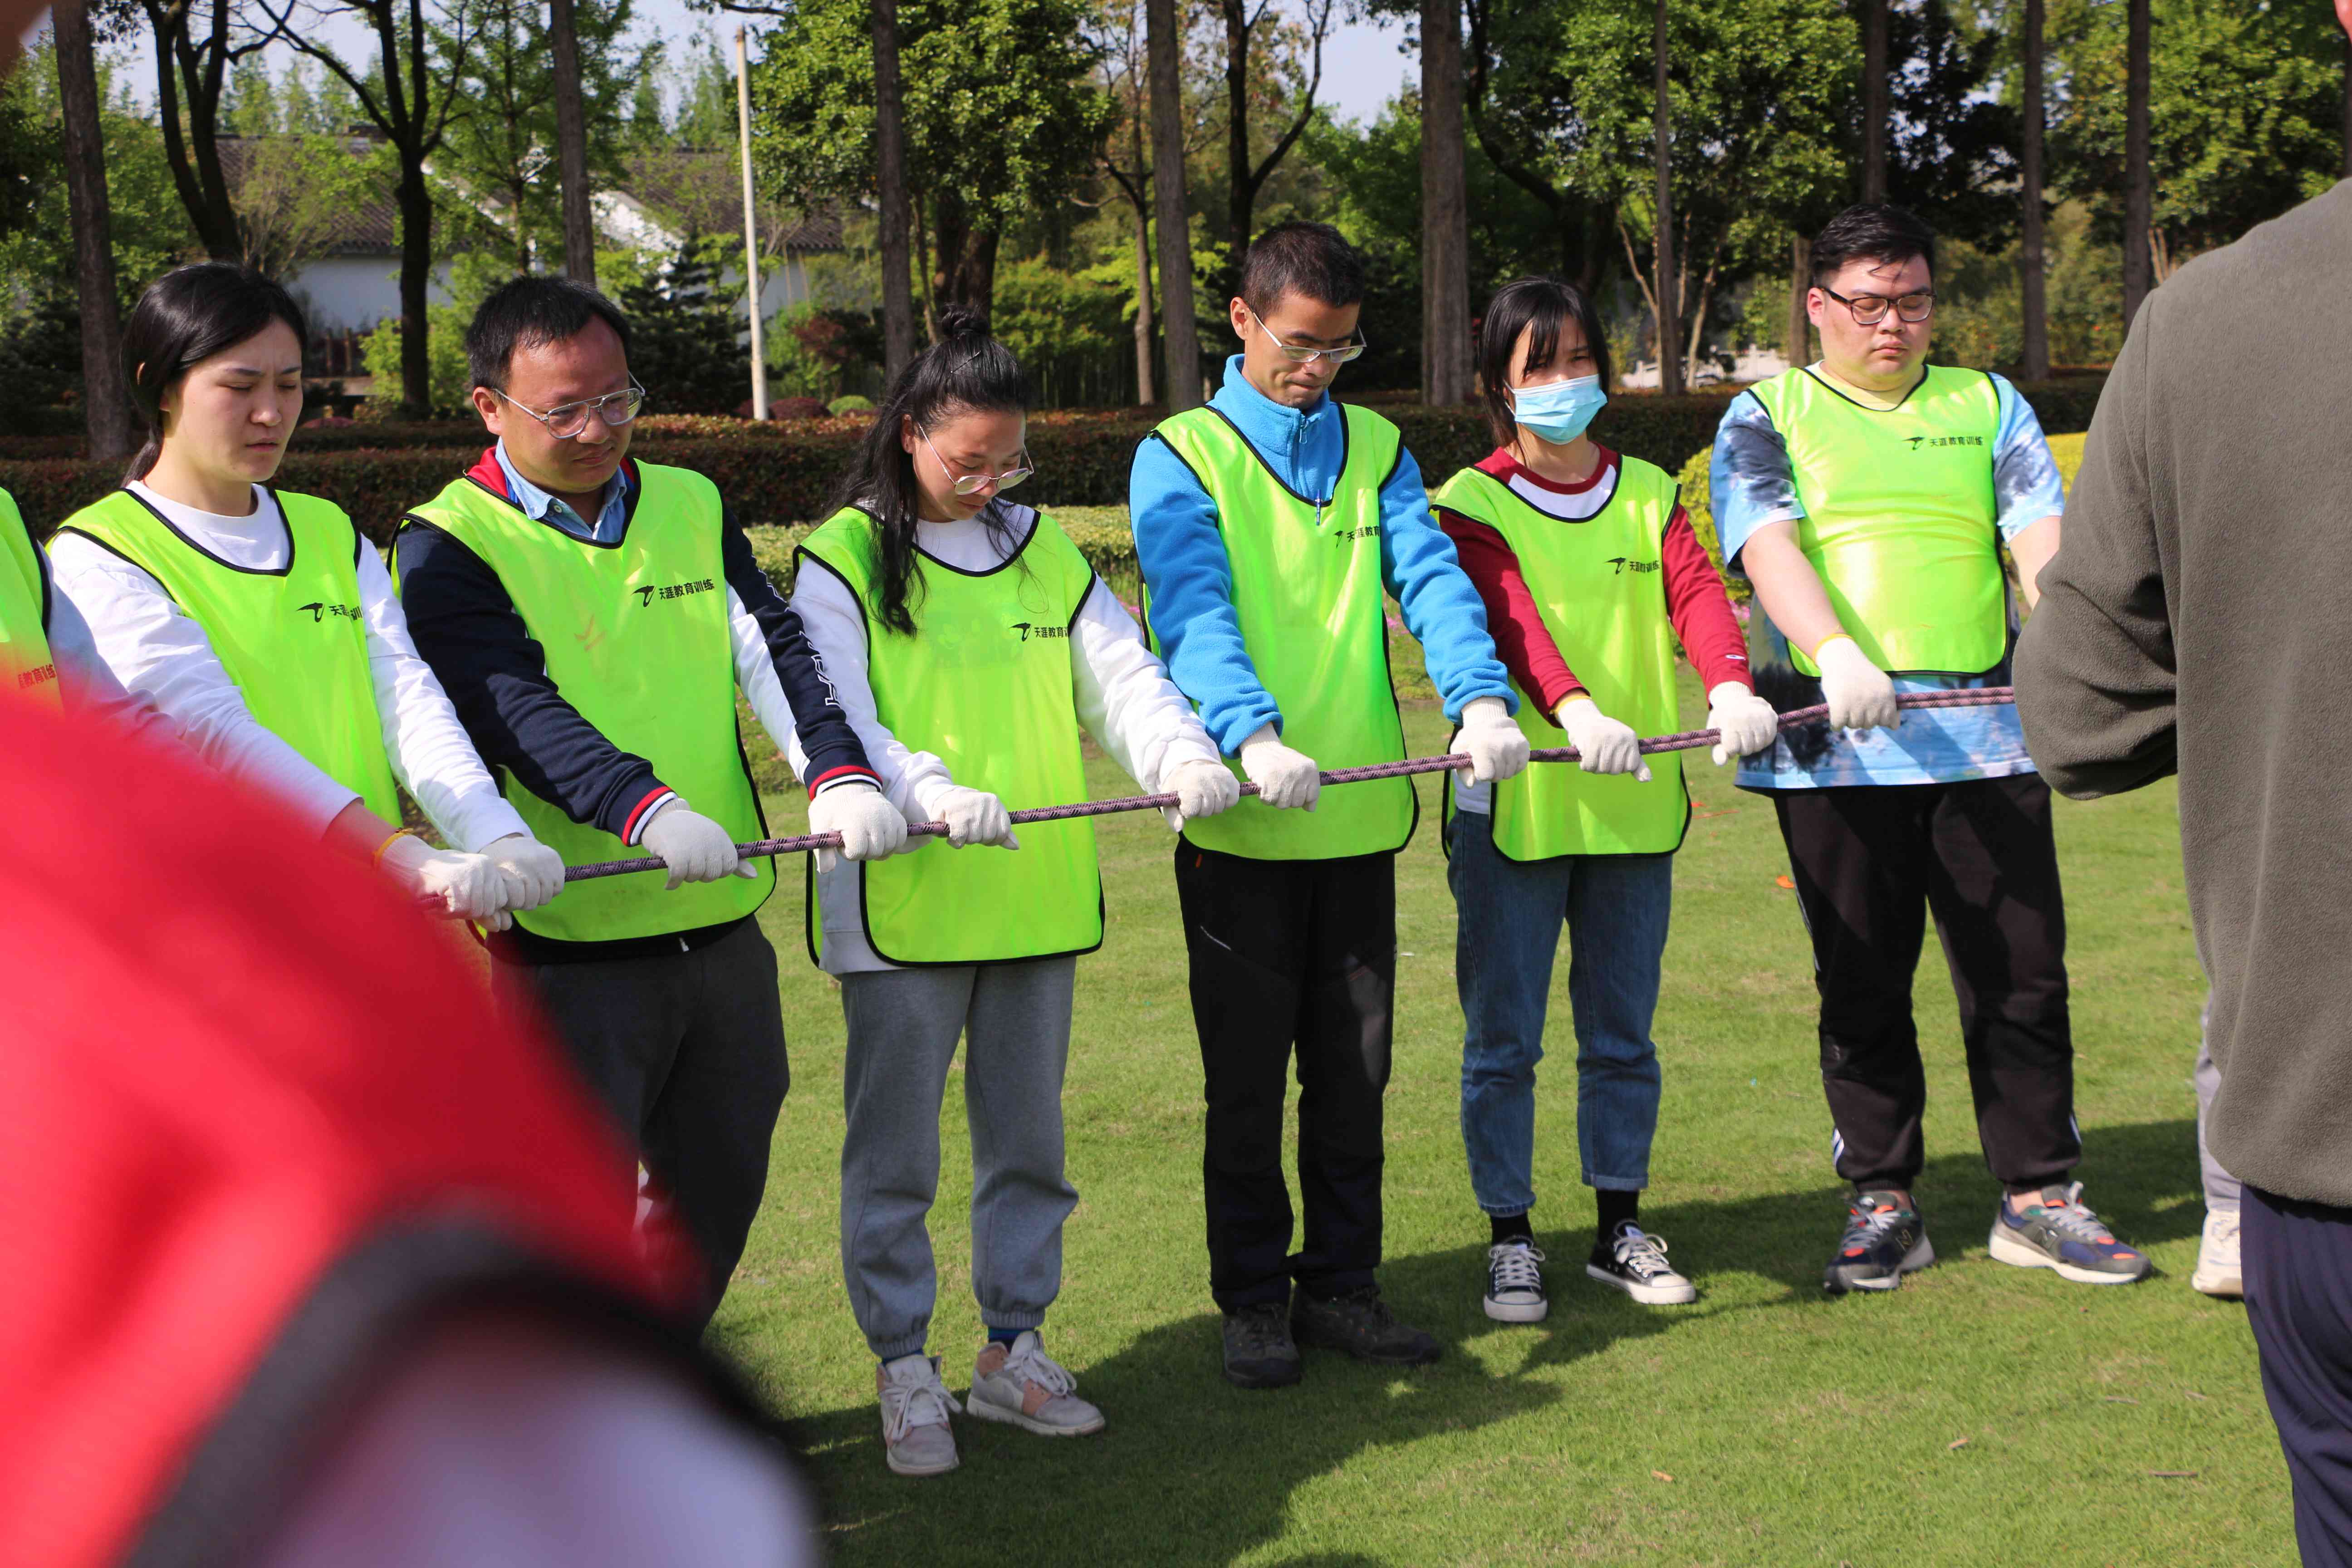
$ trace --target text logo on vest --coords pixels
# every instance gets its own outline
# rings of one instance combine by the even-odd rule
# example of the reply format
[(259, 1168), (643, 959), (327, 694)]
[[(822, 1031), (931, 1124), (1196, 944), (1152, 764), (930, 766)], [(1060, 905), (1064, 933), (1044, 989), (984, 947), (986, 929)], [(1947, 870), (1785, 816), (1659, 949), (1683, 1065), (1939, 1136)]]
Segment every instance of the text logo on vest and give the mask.
[(1916, 452), (1925, 446), (1929, 447), (1981, 447), (1985, 446), (1985, 437), (1980, 435), (1961, 435), (1936, 436), (1914, 435), (1906, 437), (1912, 450)]
[(1040, 638), (1066, 638), (1071, 634), (1066, 626), (1042, 626), (1025, 622), (1012, 624), (1011, 629), (1015, 629), (1021, 634), (1020, 640), (1024, 643), (1034, 635)]
[(309, 612), (312, 614), (314, 624), (320, 624), (329, 616), (355, 619), (361, 618), (362, 612), (360, 606), (333, 604), (314, 601), (296, 607), (296, 613)]
[(1621, 556), (1609, 558), (1609, 562), (1615, 569), (1612, 575), (1621, 575), (1629, 568), (1638, 574), (1655, 573), (1662, 570), (1662, 561), (1641, 561)]
[(640, 606), (648, 605), (657, 599), (667, 601), (701, 593), (714, 591), (715, 585), (713, 579), (706, 578), (695, 581), (670, 584), (647, 584), (633, 590), (640, 596)]

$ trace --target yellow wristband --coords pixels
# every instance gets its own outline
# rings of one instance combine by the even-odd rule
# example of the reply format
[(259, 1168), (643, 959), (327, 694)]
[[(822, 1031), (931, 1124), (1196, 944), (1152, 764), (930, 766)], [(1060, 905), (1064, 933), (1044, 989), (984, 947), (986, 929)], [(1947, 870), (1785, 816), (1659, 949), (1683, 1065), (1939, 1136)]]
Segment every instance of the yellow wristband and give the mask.
[(1821, 652), (1831, 641), (1843, 640), (1853, 641), (1852, 635), (1841, 630), (1826, 637), (1811, 650), (1809, 656), (1818, 664)]
[(380, 868), (381, 862), (384, 855), (400, 838), (415, 835), (417, 830), (412, 827), (403, 826), (393, 833), (374, 850), (371, 858), (372, 866)]

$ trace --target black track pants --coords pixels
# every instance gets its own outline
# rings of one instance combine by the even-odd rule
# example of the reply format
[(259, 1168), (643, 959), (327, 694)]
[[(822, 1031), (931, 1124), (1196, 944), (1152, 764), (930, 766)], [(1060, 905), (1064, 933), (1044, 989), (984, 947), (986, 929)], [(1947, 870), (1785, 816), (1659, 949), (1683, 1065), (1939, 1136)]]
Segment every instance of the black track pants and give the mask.
[[(1292, 1281), (1309, 1293), (1326, 1297), (1371, 1283), (1381, 1255), (1382, 1097), (1390, 1071), (1395, 952), (1394, 864), (1389, 854), (1317, 861), (1263, 861), (1208, 851), (1180, 839), (1174, 866), (1190, 958), (1190, 989), (1204, 1067), (1206, 1113), (1204, 1179), (1212, 1292), (1223, 1310), (1288, 1299)], [(1294, 1214), (1281, 1163), (1285, 1097), (1294, 1049), (1300, 1089), (1298, 1178), (1305, 1228), (1302, 1249), (1292, 1255)]]

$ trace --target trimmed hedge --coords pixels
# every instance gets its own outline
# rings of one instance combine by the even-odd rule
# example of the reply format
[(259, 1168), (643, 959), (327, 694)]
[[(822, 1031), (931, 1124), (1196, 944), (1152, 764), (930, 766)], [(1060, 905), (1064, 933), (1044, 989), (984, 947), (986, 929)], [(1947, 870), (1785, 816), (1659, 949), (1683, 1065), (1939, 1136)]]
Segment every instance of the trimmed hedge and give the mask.
[[(632, 450), (648, 460), (691, 468), (710, 477), (746, 525), (776, 525), (814, 521), (868, 422), (856, 416), (764, 426), (719, 416), (660, 416), (645, 419)], [(483, 432), (461, 421), (424, 425), (356, 425), (305, 428), (279, 473), (284, 487), (332, 499), (381, 542), (403, 510), (428, 499), (466, 468), (485, 442)], [(1031, 420), (1030, 448), (1040, 476), (1022, 498), (1066, 512), (1074, 508), (1124, 506), (1132, 450), (1157, 421), (1151, 410), (1040, 414)], [(1618, 398), (1596, 419), (1592, 433), (1603, 443), (1676, 472), (1710, 446), (1729, 395)], [(119, 484), (121, 468), (54, 451), (0, 462), (0, 487), (11, 492), (39, 537)], [(1427, 480), (1433, 485), (1486, 455), (1491, 444), (1483, 416), (1473, 409), (1429, 409), (1392, 403), (1381, 410), (1398, 423)], [(2086, 429), (2101, 382), (2079, 378), (2025, 388), (2047, 431)]]

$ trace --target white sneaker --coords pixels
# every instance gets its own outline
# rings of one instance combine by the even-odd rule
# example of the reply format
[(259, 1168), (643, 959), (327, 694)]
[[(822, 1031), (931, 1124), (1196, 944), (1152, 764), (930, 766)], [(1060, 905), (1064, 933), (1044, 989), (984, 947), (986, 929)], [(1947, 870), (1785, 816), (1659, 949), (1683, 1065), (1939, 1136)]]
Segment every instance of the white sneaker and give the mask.
[(2190, 1282), (2193, 1289), (2210, 1297), (2227, 1299), (2242, 1299), (2240, 1235), (2240, 1212), (2235, 1209), (2210, 1210), (2204, 1222), (2197, 1262)]
[(1691, 1303), (1696, 1298), (1696, 1287), (1666, 1261), (1667, 1244), (1663, 1238), (1645, 1232), (1630, 1220), (1618, 1225), (1605, 1254), (1597, 1249), (1586, 1267), (1589, 1277), (1624, 1291), (1636, 1302), (1657, 1305)]
[(1075, 1376), (1043, 1352), (1041, 1338), (1035, 1331), (1024, 1331), (1010, 1348), (992, 1341), (978, 1355), (967, 1404), (969, 1414), (983, 1419), (1012, 1424), (1036, 1434), (1052, 1436), (1078, 1436), (1100, 1432), (1107, 1423), (1099, 1409), (1075, 1394)]
[(1485, 1315), (1498, 1321), (1525, 1323), (1543, 1321), (1549, 1310), (1540, 1268), (1546, 1255), (1528, 1240), (1514, 1240), (1490, 1246), (1488, 1283), (1484, 1300)]
[(949, 1422), (950, 1414), (962, 1411), (940, 1381), (939, 1358), (914, 1354), (895, 1359), (877, 1369), (877, 1380), (888, 1467), (898, 1474), (917, 1477), (944, 1473), (957, 1468), (959, 1460)]

